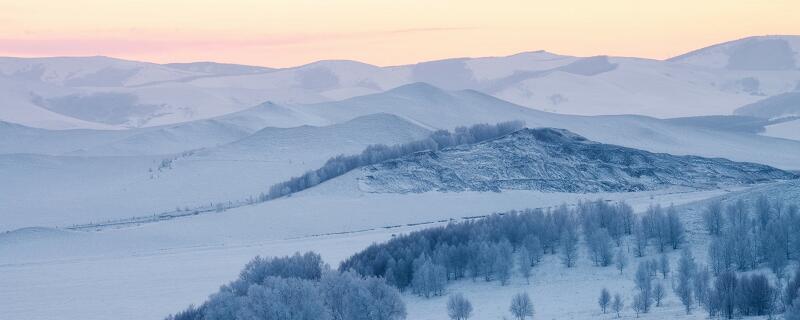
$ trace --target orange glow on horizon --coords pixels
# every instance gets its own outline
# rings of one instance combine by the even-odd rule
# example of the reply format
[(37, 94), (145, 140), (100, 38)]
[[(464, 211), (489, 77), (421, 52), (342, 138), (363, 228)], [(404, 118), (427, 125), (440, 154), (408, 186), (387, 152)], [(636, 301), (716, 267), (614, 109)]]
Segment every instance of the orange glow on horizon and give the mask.
[(20, 1), (0, 0), (0, 56), (73, 56), (102, 55), (156, 62), (212, 61), (281, 67), (293, 66), (324, 59), (349, 59), (380, 65), (396, 65), (444, 58), (473, 56), (499, 56), (540, 49), (562, 54), (587, 56), (603, 54), (663, 59), (712, 44), (754, 35), (779, 34), (800, 34), (796, 13), (800, 11), (800, 1), (643, 1), (625, 0), (603, 1), (525, 1), (521, 0), (485, 1), (388, 1), (384, 0), (362, 1), (355, 0), (323, 1), (306, 0), (280, 1), (235, 0), (231, 1), (196, 0), (192, 1), (166, 0), (115, 1), (91, 0), (36, 0)]

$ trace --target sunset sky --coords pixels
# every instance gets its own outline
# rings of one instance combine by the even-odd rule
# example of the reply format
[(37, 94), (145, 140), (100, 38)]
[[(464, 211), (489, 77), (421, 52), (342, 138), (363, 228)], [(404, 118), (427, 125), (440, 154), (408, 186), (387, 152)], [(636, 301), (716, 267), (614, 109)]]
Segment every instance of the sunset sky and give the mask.
[(391, 1), (230, 0), (226, 1), (196, 0), (187, 1), (167, 0), (120, 1), (116, 0), (0, 0), (0, 56), (72, 56), (103, 55), (156, 62), (181, 62), (206, 60), (279, 67), (293, 66), (324, 59), (351, 59), (379, 65), (394, 65), (451, 57), (504, 55), (541, 49), (563, 54), (586, 56), (602, 54), (656, 58), (666, 58), (715, 43), (753, 35), (778, 34), (800, 34), (800, 0), (746, 1), (675, 1), (568, 1), (497, 0), (493, 1), (437, 1), (425, 0)]

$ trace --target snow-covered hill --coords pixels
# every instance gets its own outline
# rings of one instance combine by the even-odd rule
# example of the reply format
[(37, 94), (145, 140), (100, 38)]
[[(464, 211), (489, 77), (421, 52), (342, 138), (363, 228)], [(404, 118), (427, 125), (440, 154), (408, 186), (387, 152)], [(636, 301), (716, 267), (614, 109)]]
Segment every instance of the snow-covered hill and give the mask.
[(795, 179), (797, 175), (766, 166), (748, 163), (737, 163), (722, 159), (713, 159), (689, 156), (678, 157), (666, 154), (656, 154), (640, 150), (593, 142), (565, 130), (544, 128), (540, 129), (524, 129), (501, 138), (472, 145), (459, 146), (438, 151), (421, 152), (395, 160), (361, 168), (359, 173), (355, 175), (359, 186), (364, 192), (391, 193), (468, 191), (533, 190), (567, 192), (623, 192), (651, 190), (677, 186), (704, 189), (730, 185), (766, 182), (778, 179)]
[(790, 70), (800, 68), (800, 36), (794, 35), (772, 35), (770, 36), (755, 36), (722, 43), (697, 50), (669, 59), (670, 61), (711, 68), (722, 68), (738, 70)]
[[(566, 115), (543, 112), (516, 105), (473, 90), (446, 91), (421, 82), (396, 88), (383, 93), (357, 97), (336, 102), (297, 106), (298, 110), (305, 111), (336, 122), (377, 112), (394, 114), (427, 127), (449, 129), (455, 126), (516, 120), (524, 120), (528, 127), (542, 127), (563, 128), (595, 141), (640, 149), (677, 155), (694, 155), (726, 158), (736, 161), (763, 163), (785, 169), (799, 169), (796, 159), (800, 159), (800, 146), (797, 142), (771, 138), (744, 132), (707, 128), (672, 120), (663, 120), (649, 117), (625, 115), (619, 116), (582, 116)], [(768, 153), (771, 157), (762, 157)]]
[[(12, 154), (0, 155), (0, 174), (6, 183), (0, 184), (0, 210), (3, 214), (3, 230), (31, 226), (61, 226), (148, 215), (227, 201), (241, 201), (267, 191), (271, 185), (320, 166), (328, 159), (336, 155), (358, 153), (371, 144), (398, 144), (427, 137), (430, 131), (396, 116), (385, 114), (375, 114), (340, 123), (321, 127), (305, 126), (290, 128), (273, 128), (263, 129), (245, 138), (218, 146), (170, 155), (107, 156), (87, 156), (83, 155), (55, 156), (24, 154)], [(190, 136), (189, 128), (179, 127), (184, 138)], [(171, 132), (159, 130), (151, 132), (160, 136)], [(208, 122), (199, 122), (199, 130), (207, 128)], [(134, 146), (144, 148), (150, 143), (145, 141)], [(135, 141), (136, 137), (128, 137), (127, 142)], [(159, 140), (160, 146), (170, 145)]]
[(335, 101), (381, 92), (410, 83), (424, 82), (449, 90), (473, 89), (530, 108), (560, 113), (582, 115), (633, 114), (660, 117), (675, 117), (731, 114), (734, 109), (767, 97), (795, 90), (800, 82), (797, 54), (798, 36), (769, 36), (743, 39), (695, 51), (666, 61), (618, 57), (575, 57), (559, 55), (543, 51), (529, 52), (503, 57), (463, 58), (424, 62), (410, 65), (382, 67), (346, 60), (321, 61), (292, 68), (278, 69), (207, 62), (167, 64), (163, 65), (101, 57), (0, 58), (0, 91), (6, 98), (0, 112), (0, 120), (36, 127), (56, 129), (75, 128), (101, 129), (158, 126), (214, 117), (243, 110), (268, 100), (280, 104), (305, 104)]
[(796, 119), (766, 126), (763, 135), (773, 137), (795, 140), (800, 141), (800, 119)]
[(788, 117), (795, 117), (800, 116), (800, 91), (795, 91), (773, 96), (741, 107), (735, 110), (736, 114), (769, 119)]

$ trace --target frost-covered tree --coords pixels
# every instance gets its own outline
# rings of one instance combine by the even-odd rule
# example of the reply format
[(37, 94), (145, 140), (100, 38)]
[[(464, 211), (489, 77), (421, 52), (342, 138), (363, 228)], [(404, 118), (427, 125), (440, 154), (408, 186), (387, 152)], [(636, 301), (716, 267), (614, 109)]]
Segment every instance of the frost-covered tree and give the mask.
[(766, 196), (767, 195), (761, 195), (756, 199), (755, 206), (755, 212), (758, 220), (759, 226), (763, 231), (766, 228), (767, 224), (771, 219), (771, 204)]
[(697, 304), (703, 308), (708, 311), (712, 308), (712, 299), (709, 286), (710, 286), (711, 275), (707, 267), (699, 267), (698, 268), (693, 278), (692, 286), (695, 297)]
[(507, 284), (511, 277), (512, 273), (512, 268), (514, 264), (513, 259), (513, 248), (509, 241), (505, 240), (500, 242), (496, 247), (496, 254), (493, 266), (493, 270), (501, 284), (503, 286)]
[(532, 301), (527, 293), (520, 293), (515, 295), (512, 299), (511, 304), (509, 310), (514, 317), (518, 320), (524, 320), (529, 317), (532, 318), (534, 314), (534, 307)]
[(333, 320), (365, 319), (378, 320), (393, 320), (404, 319), (406, 314), (405, 306), (398, 290), (388, 285), (384, 279), (374, 277), (362, 278), (354, 272), (348, 271), (343, 273), (335, 272), (328, 272), (324, 274), (319, 284), (319, 288), (323, 300)]
[(446, 284), (446, 270), (441, 266), (434, 264), (428, 256), (422, 256), (414, 263), (416, 266), (413, 274), (412, 283), (412, 287), (414, 292), (419, 295), (428, 298), (432, 296), (440, 295), (444, 292), (444, 288)]
[(626, 267), (627, 267), (628, 263), (628, 258), (622, 248), (621, 248), (617, 250), (617, 253), (615, 259), (615, 265), (617, 269), (621, 275)]
[(735, 273), (727, 271), (720, 274), (715, 281), (714, 291), (714, 295), (718, 309), (725, 318), (730, 319), (734, 317), (736, 309), (736, 293), (738, 284), (738, 280)]
[(659, 205), (653, 206), (651, 205), (646, 211), (644, 216), (641, 218), (649, 239), (653, 239), (653, 240), (659, 252), (664, 252), (670, 243), (670, 237), (668, 221), (664, 213), (663, 208)]
[(646, 228), (643, 221), (638, 219), (634, 226), (633, 234), (634, 236), (633, 241), (634, 249), (634, 253), (636, 257), (643, 257), (646, 255), (648, 240), (648, 236)]
[(617, 318), (619, 318), (621, 312), (624, 307), (624, 303), (619, 293), (616, 293), (614, 296), (613, 303), (612, 301), (611, 307), (615, 314), (616, 314)]
[(520, 275), (525, 278), (527, 284), (530, 284), (530, 279), (532, 271), (531, 259), (529, 251), (526, 247), (519, 248), (519, 262), (518, 267)]
[(534, 235), (528, 235), (525, 239), (523, 245), (529, 254), (530, 262), (529, 264), (533, 266), (537, 265), (540, 262), (543, 255), (543, 248), (540, 240), (538, 236)]
[(653, 293), (652, 293), (654, 301), (656, 302), (656, 306), (659, 307), (661, 306), (661, 302), (664, 298), (666, 294), (666, 290), (663, 284), (659, 281), (657, 281), (655, 285), (653, 287)]
[(647, 308), (649, 308), (649, 303), (645, 297), (640, 293), (636, 293), (634, 296), (631, 306), (631, 309), (635, 312), (637, 319), (641, 313), (646, 313)]
[(170, 315), (165, 318), (165, 320), (203, 320), (204, 315), (204, 311), (202, 307), (197, 309), (194, 305), (190, 305), (188, 308), (175, 314), (176, 315)]
[(668, 257), (666, 254), (662, 254), (659, 259), (659, 270), (661, 273), (663, 277), (663, 279), (666, 279), (670, 271), (670, 262)]
[(461, 293), (457, 293), (452, 295), (448, 298), (447, 307), (448, 316), (453, 320), (465, 320), (469, 318), (472, 314), (473, 308), (469, 300)]
[(671, 206), (667, 210), (667, 214), (666, 218), (667, 220), (665, 224), (667, 229), (667, 236), (670, 244), (673, 250), (678, 249), (681, 244), (685, 241), (685, 228), (680, 220), (677, 212), (673, 205), (669, 205)]
[(324, 264), (320, 255), (312, 252), (308, 252), (304, 254), (296, 253), (292, 256), (279, 257), (273, 258), (263, 258), (258, 256), (248, 263), (240, 273), (239, 278), (226, 286), (226, 290), (230, 290), (239, 295), (244, 295), (252, 284), (262, 284), (267, 277), (296, 278), (310, 280), (319, 280), (322, 274)]
[(775, 275), (779, 278), (783, 278), (785, 270), (789, 261), (789, 231), (790, 222), (776, 219), (767, 222), (765, 230), (761, 232), (761, 255)]
[(560, 251), (562, 263), (568, 268), (573, 267), (578, 257), (578, 240), (577, 224), (573, 222), (568, 221), (565, 225), (561, 237), (561, 246)]
[(770, 283), (767, 277), (762, 274), (753, 274), (743, 276), (739, 279), (736, 291), (736, 297), (737, 309), (741, 315), (748, 316), (755, 316), (772, 315), (775, 310), (775, 301), (777, 297), (777, 291)]
[(330, 319), (330, 315), (324, 305), (317, 289), (311, 282), (296, 278), (288, 278), (268, 277), (263, 283), (250, 286), (241, 308), (237, 314), (236, 320), (287, 319), (285, 320), (321, 320)]
[(634, 280), (637, 290), (636, 298), (634, 303), (640, 308), (640, 312), (645, 313), (649, 312), (653, 300), (652, 289), (652, 280), (649, 271), (649, 267), (645, 261), (639, 263)]
[(587, 241), (587, 246), (589, 254), (595, 266), (608, 266), (613, 262), (612, 239), (605, 228), (600, 228), (589, 235)]
[(685, 248), (682, 252), (679, 260), (676, 278), (677, 282), (673, 289), (683, 305), (687, 314), (690, 314), (694, 303), (694, 284), (692, 280), (695, 274), (697, 268), (693, 257), (689, 249)]
[(714, 201), (706, 208), (703, 214), (703, 221), (705, 225), (706, 229), (712, 236), (716, 236), (720, 234), (724, 226), (723, 212), (722, 205), (719, 201)]
[(611, 296), (609, 292), (606, 288), (603, 288), (598, 299), (598, 303), (601, 309), (604, 314), (606, 313), (608, 308), (611, 301)]
[(651, 277), (655, 277), (658, 275), (659, 269), (659, 262), (654, 258), (646, 261), (648, 269), (648, 273)]

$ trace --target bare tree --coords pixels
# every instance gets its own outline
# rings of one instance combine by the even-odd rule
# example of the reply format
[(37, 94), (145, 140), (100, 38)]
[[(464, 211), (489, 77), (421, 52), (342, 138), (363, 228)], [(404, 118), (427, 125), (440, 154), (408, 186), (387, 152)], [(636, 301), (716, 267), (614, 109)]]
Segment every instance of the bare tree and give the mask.
[(624, 304), (622, 299), (619, 293), (618, 293), (614, 295), (614, 298), (612, 304), (612, 310), (616, 313), (617, 319), (618, 317), (619, 319), (621, 310), (624, 308)]
[(694, 303), (693, 292), (693, 286), (692, 279), (694, 276), (697, 268), (693, 258), (691, 252), (688, 248), (685, 248), (682, 253), (678, 265), (677, 283), (674, 288), (674, 291), (684, 305), (686, 313), (690, 315)]
[(659, 307), (661, 306), (661, 302), (664, 298), (666, 294), (666, 290), (663, 284), (659, 281), (660, 282), (657, 282), (653, 288), (653, 298), (656, 303), (656, 306)]
[(638, 257), (642, 257), (646, 255), (648, 239), (646, 228), (643, 221), (640, 218), (634, 225), (633, 236), (634, 234), (634, 254)]
[(620, 272), (621, 275), (628, 264), (628, 258), (622, 248), (620, 248), (617, 252), (615, 260), (615, 265), (616, 267)]
[(530, 254), (528, 249), (522, 246), (519, 250), (519, 263), (518, 265), (520, 274), (526, 279), (526, 283), (530, 285), (530, 279), (532, 271), (531, 259)]
[(668, 257), (665, 253), (660, 256), (659, 265), (659, 271), (662, 273), (663, 279), (666, 279), (668, 274), (670, 271), (670, 262)]
[(645, 261), (640, 262), (634, 279), (638, 292), (634, 304), (639, 307), (641, 312), (645, 313), (649, 312), (653, 300), (652, 291), (652, 280), (648, 271), (649, 267)]
[(601, 292), (600, 296), (598, 299), (598, 303), (601, 308), (601, 309), (604, 314), (606, 313), (608, 308), (611, 301), (611, 297), (609, 291), (605, 288), (603, 288)]
[(561, 258), (564, 265), (568, 268), (570, 268), (574, 266), (578, 256), (578, 241), (577, 224), (574, 222), (567, 222), (565, 228), (561, 237)]
[(722, 212), (722, 206), (719, 201), (715, 201), (710, 204), (706, 209), (703, 214), (703, 219), (705, 226), (707, 230), (710, 234), (715, 236), (720, 234), (722, 230), (724, 223)]
[(512, 314), (517, 320), (524, 320), (529, 317), (533, 318), (534, 312), (534, 307), (532, 301), (527, 293), (520, 293), (513, 296), (511, 304), (509, 310)]
[(473, 309), (470, 301), (466, 298), (461, 293), (457, 293), (450, 296), (448, 300), (447, 305), (448, 316), (453, 320), (465, 320), (469, 318), (472, 314)]

